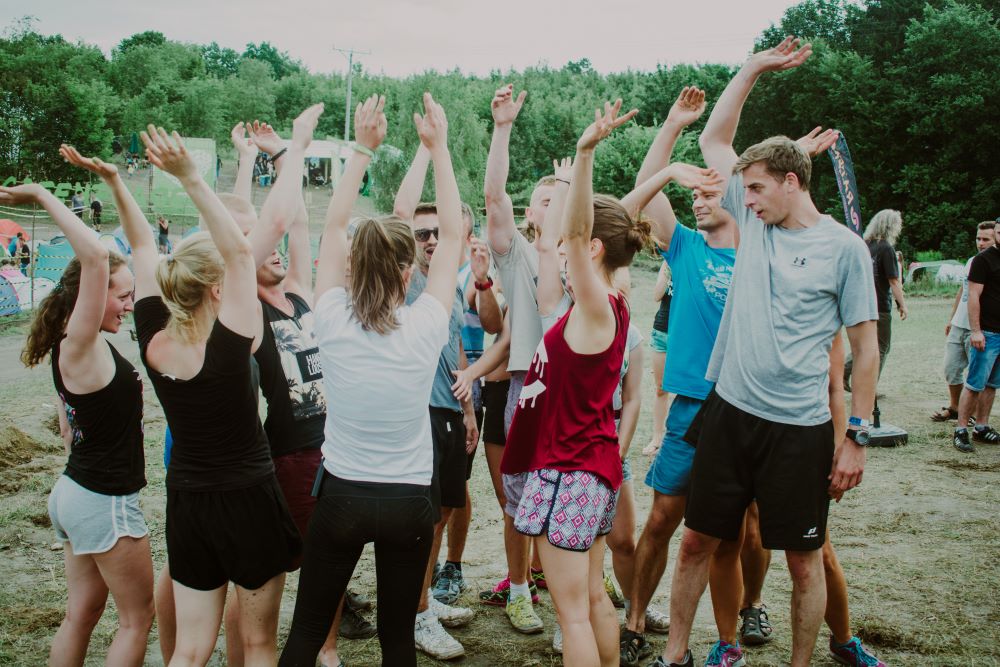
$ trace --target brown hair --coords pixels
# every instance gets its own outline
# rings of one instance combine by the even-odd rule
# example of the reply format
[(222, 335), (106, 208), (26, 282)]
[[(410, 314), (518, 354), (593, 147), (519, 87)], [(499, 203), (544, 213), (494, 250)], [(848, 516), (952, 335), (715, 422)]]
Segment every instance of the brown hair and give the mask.
[(808, 190), (810, 185), (812, 164), (809, 156), (799, 144), (785, 136), (776, 136), (767, 139), (746, 149), (740, 156), (733, 169), (734, 174), (740, 173), (749, 166), (758, 162), (763, 162), (767, 173), (780, 182), (784, 181), (786, 174), (792, 173), (798, 178), (800, 189)]
[[(36, 309), (28, 336), (20, 358), (26, 367), (33, 367), (40, 363), (63, 337), (67, 323), (78, 298), (82, 266), (79, 259), (75, 257), (68, 264), (55, 288), (42, 300)], [(108, 257), (109, 269), (109, 279), (121, 267), (126, 265), (126, 259), (116, 252), (110, 252)]]
[(353, 236), (351, 248), (351, 271), (350, 282), (353, 317), (360, 323), (363, 330), (385, 335), (399, 327), (396, 311), (405, 299), (406, 287), (403, 272), (414, 264), (416, 248), (413, 232), (409, 225), (396, 216), (387, 216), (379, 219), (365, 218), (359, 220)]
[(977, 230), (992, 230), (998, 225), (1000, 225), (1000, 219), (993, 221), (985, 221), (978, 223)]
[(199, 335), (195, 314), (202, 305), (210, 288), (221, 283), (225, 272), (224, 262), (209, 234), (205, 232), (198, 232), (181, 241), (172, 254), (161, 257), (156, 268), (155, 277), (170, 315), (166, 329), (171, 336), (190, 342), (198, 341)]
[(595, 194), (593, 199), (594, 221), (591, 237), (600, 239), (604, 247), (603, 266), (610, 277), (617, 268), (630, 265), (634, 256), (650, 243), (651, 226), (648, 220), (641, 217), (634, 221), (619, 200), (613, 196), (601, 194)]

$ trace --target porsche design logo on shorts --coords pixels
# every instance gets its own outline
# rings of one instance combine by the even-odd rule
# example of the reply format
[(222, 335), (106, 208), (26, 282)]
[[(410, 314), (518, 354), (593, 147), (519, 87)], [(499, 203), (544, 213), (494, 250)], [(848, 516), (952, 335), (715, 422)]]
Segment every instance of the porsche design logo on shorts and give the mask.
[(806, 538), (818, 538), (817, 527), (812, 527), (801, 537)]

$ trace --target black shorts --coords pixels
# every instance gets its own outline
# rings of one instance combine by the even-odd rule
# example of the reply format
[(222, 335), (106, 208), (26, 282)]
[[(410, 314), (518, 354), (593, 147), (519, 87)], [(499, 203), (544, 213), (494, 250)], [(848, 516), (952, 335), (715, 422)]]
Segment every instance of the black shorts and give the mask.
[(192, 491), (167, 489), (166, 537), (171, 578), (181, 584), (193, 589), (207, 591), (216, 589), (231, 581), (244, 588), (253, 590), (261, 587), (276, 575), (290, 571), (302, 548), (302, 541), (273, 473), (266, 481), (248, 488), (224, 491)]
[(483, 388), (483, 405), (485, 413), (482, 430), (482, 434), (484, 443), (503, 446), (506, 440), (504, 425), (504, 415), (506, 407), (510, 380), (485, 382)]
[[(477, 446), (471, 452), (467, 454), (466, 475), (465, 477), (467, 481), (470, 479), (476, 454), (478, 447), (478, 441)], [(484, 409), (479, 409), (474, 412), (476, 418), (477, 428), (481, 435), (482, 431), (484, 418)]]
[(773, 422), (742, 411), (721, 398), (713, 391), (693, 420), (685, 439), (696, 447), (685, 516), (686, 526), (700, 533), (731, 541), (738, 539), (746, 508), (755, 498), (758, 505), (763, 546), (768, 549), (807, 551), (821, 548), (825, 540), (829, 503), (828, 488), (834, 448), (833, 421), (813, 426), (800, 426)]
[(465, 450), (465, 430), (462, 413), (449, 409), (429, 407), (434, 453), (434, 467), (432, 481), (432, 498), (436, 508), (461, 508), (465, 506), (466, 490), (466, 479), (465, 475), (468, 457)]

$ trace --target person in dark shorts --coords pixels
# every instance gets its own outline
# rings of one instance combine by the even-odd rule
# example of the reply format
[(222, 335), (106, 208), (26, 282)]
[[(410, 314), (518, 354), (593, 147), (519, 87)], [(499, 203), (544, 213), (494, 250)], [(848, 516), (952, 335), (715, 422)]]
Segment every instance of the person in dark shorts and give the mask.
[[(265, 433), (257, 414), (257, 396), (252, 383), (251, 355), (263, 332), (256, 291), (255, 266), (251, 246), (221, 202), (198, 175), (197, 167), (179, 140), (170, 141), (164, 130), (142, 134), (151, 163), (179, 179), (198, 209), (209, 233), (194, 234), (180, 243), (172, 255), (158, 259), (154, 237), (148, 223), (122, 218), (137, 270), (136, 324), (141, 356), (164, 410), (174, 440), (167, 475), (167, 547), (178, 624), (174, 658), (203, 664), (214, 649), (229, 581), (235, 583), (240, 606), (244, 661), (274, 662), (276, 655), (276, 626), (284, 577), (301, 550), (301, 540), (276, 479)], [(295, 142), (301, 149), (308, 142), (297, 122)]]
[[(147, 638), (153, 619), (153, 570), (147, 526), (139, 504), (138, 493), (146, 484), (144, 472), (142, 382), (137, 371), (101, 333), (119, 331), (123, 317), (132, 311), (133, 277), (123, 256), (109, 252), (75, 215), (42, 186), (31, 184), (0, 189), (0, 205), (40, 205), (66, 236), (75, 254), (53, 291), (38, 306), (20, 359), (32, 368), (51, 355), (52, 375), (59, 401), (59, 424), (68, 456), (66, 466), (51, 492), (48, 503), (50, 522), (63, 547), (68, 598), (66, 613), (51, 643), (50, 664), (83, 663), (93, 630), (102, 615), (109, 593), (114, 596), (119, 624), (107, 653), (108, 664), (138, 665), (144, 662)], [(63, 157), (76, 159), (78, 153), (64, 146)]]
[(101, 225), (103, 208), (103, 204), (96, 194), (92, 191), (90, 195), (90, 205), (92, 226), (95, 231), (100, 232), (101, 230)]
[(161, 254), (167, 254), (170, 248), (169, 233), (170, 221), (162, 215), (157, 217), (158, 241), (158, 249)]
[(671, 269), (665, 260), (660, 267), (653, 293), (653, 299), (659, 303), (654, 318), (649, 344), (652, 354), (651, 364), (654, 381), (655, 394), (652, 415), (652, 435), (650, 440), (641, 453), (648, 456), (654, 455), (661, 445), (666, 428), (665, 424), (669, 402), (669, 392), (662, 387), (667, 350), (667, 339), (670, 307), (673, 295), (673, 285)]

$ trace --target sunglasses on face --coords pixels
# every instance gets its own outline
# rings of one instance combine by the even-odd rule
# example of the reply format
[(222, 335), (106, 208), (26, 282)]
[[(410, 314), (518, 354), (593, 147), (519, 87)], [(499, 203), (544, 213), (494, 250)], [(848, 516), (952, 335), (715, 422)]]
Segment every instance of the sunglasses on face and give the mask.
[(427, 242), (432, 234), (434, 235), (435, 239), (439, 239), (439, 228), (422, 228), (414, 230), (414, 237), (419, 242)]

